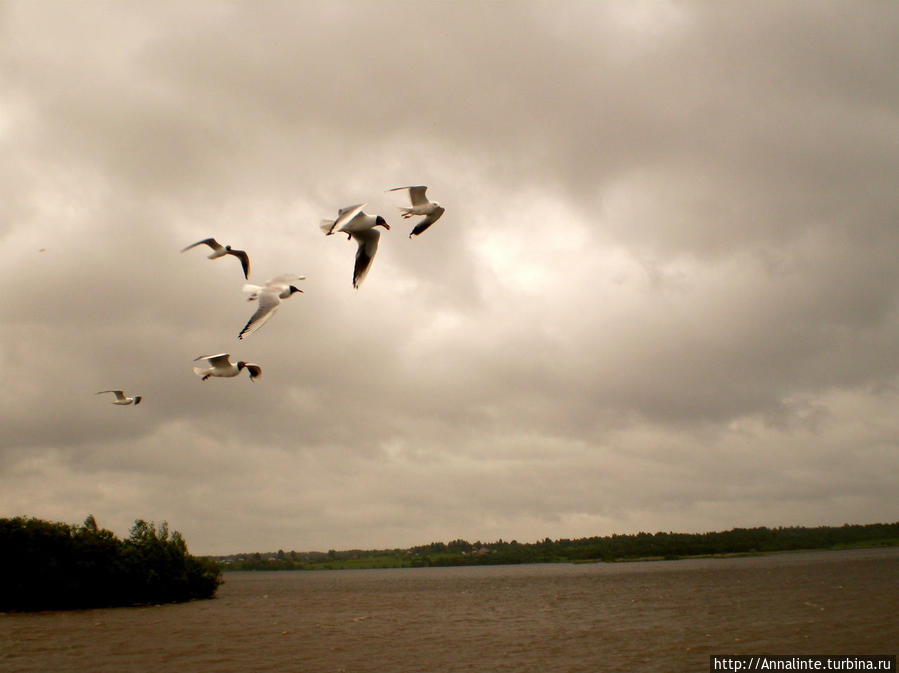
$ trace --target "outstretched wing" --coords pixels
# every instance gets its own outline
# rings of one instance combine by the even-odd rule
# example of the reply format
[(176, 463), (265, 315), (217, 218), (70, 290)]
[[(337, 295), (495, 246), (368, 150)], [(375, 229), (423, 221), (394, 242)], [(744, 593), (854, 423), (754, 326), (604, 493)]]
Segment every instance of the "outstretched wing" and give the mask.
[(408, 190), (412, 206), (426, 205), (429, 202), (426, 195), (427, 186), (421, 185), (416, 186), (411, 186), (399, 187), (388, 190), (389, 191), (393, 191)]
[(306, 275), (290, 274), (283, 274), (270, 279), (265, 284), (266, 286), (281, 291), (285, 290), (290, 285), (297, 281), (306, 280)]
[(200, 356), (194, 359), (194, 361), (203, 360), (208, 360), (210, 364), (217, 367), (220, 366), (226, 366), (230, 365), (230, 353), (223, 353), (221, 354)]
[(276, 291), (269, 290), (258, 294), (259, 303), (258, 308), (238, 335), (238, 339), (243, 340), (245, 337), (259, 329), (280, 307), (281, 301)]
[(359, 214), (368, 203), (363, 203), (346, 207), (339, 210), (337, 219), (335, 220), (332, 228), (332, 232), (340, 229), (345, 224), (349, 222)]
[(427, 186), (413, 186), (409, 187), (410, 199), (413, 206), (425, 205), (429, 202), (426, 195)]
[(423, 232), (441, 217), (445, 210), (443, 207), (437, 207), (434, 211), (422, 220), (417, 223), (410, 234), (410, 238)]
[(100, 391), (96, 393), (97, 395), (105, 393), (114, 393), (116, 398), (120, 400), (126, 399), (122, 390), (103, 390), (105, 391)]
[(216, 251), (222, 250), (223, 246), (218, 243), (214, 238), (207, 238), (197, 242), (193, 244), (189, 245), (181, 250), (182, 253), (192, 248), (203, 244), (207, 245), (211, 248)]
[(232, 249), (227, 253), (237, 257), (240, 259), (244, 274), (246, 279), (248, 279), (249, 271), (250, 264), (248, 255), (245, 251), (241, 250), (236, 250)]
[(358, 288), (360, 284), (367, 274), (374, 256), (377, 251), (380, 232), (375, 229), (368, 229), (368, 230), (353, 233), (352, 236), (357, 242), (357, 250), (355, 260), (353, 279), (353, 284), (354, 288)]

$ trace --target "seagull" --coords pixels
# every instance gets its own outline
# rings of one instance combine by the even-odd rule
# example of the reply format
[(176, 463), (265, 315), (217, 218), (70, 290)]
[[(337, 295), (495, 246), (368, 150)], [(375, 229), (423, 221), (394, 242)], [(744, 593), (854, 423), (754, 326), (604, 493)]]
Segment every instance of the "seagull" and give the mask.
[(239, 361), (235, 364), (230, 361), (230, 354), (226, 353), (221, 354), (201, 356), (194, 359), (195, 362), (199, 360), (206, 360), (210, 366), (205, 368), (195, 366), (193, 369), (195, 374), (202, 377), (202, 381), (206, 381), (210, 376), (221, 377), (233, 377), (238, 375), (242, 369), (246, 368), (249, 373), (251, 382), (261, 376), (261, 368), (258, 364)]
[(282, 299), (288, 298), (295, 293), (302, 293), (303, 291), (290, 283), (301, 280), (305, 280), (306, 276), (290, 274), (285, 274), (269, 280), (263, 285), (252, 284), (248, 283), (243, 286), (243, 291), (251, 293), (247, 301), (259, 300), (258, 308), (238, 335), (238, 339), (243, 339), (260, 328), (280, 307)]
[(429, 201), (426, 195), (427, 186), (419, 185), (393, 188), (387, 191), (393, 191), (408, 190), (411, 202), (411, 208), (400, 207), (403, 219), (407, 219), (417, 215), (422, 215), (426, 216), (423, 220), (419, 221), (415, 226), (409, 236), (411, 238), (422, 233), (442, 216), (445, 210), (437, 201)]
[(136, 406), (142, 401), (142, 396), (126, 397), (122, 390), (105, 390), (94, 393), (98, 395), (105, 393), (114, 393), (116, 398), (112, 403), (118, 405), (128, 405), (133, 403)]
[(194, 247), (204, 244), (208, 245), (213, 251), (208, 257), (208, 259), (217, 259), (229, 254), (234, 256), (240, 259), (246, 280), (249, 274), (249, 257), (245, 251), (233, 249), (230, 245), (221, 246), (214, 238), (207, 238), (190, 245), (181, 250), (182, 253)]
[(390, 227), (382, 216), (375, 216), (364, 213), (363, 209), (366, 204), (364, 203), (340, 209), (336, 220), (322, 220), (320, 226), (327, 236), (339, 232), (346, 233), (349, 241), (350, 237), (356, 240), (357, 246), (353, 278), (353, 287), (358, 288), (367, 273), (377, 249), (380, 233), (374, 228), (381, 225), (388, 231)]

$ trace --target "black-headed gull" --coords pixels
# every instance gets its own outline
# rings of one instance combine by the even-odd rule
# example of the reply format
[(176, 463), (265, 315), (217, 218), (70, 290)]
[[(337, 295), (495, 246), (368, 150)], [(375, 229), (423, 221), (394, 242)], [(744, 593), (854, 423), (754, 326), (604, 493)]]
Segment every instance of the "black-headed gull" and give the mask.
[(133, 403), (136, 406), (141, 402), (142, 398), (141, 396), (127, 397), (122, 390), (105, 390), (94, 393), (97, 395), (107, 393), (114, 393), (116, 399), (111, 403), (118, 405), (128, 405)]
[(214, 251), (208, 257), (208, 259), (217, 259), (229, 254), (238, 258), (241, 262), (245, 278), (248, 280), (250, 263), (246, 251), (233, 249), (230, 245), (221, 245), (213, 238), (207, 238), (190, 245), (181, 250), (182, 253), (190, 249), (203, 244), (207, 245)]
[(235, 364), (230, 361), (230, 354), (226, 353), (221, 354), (201, 356), (194, 359), (195, 362), (199, 360), (206, 360), (210, 366), (206, 367), (194, 367), (193, 371), (205, 381), (211, 376), (216, 377), (233, 377), (238, 375), (242, 369), (247, 368), (251, 382), (261, 376), (261, 368), (258, 364), (239, 361)]
[(353, 287), (358, 288), (368, 271), (372, 261), (377, 251), (380, 234), (374, 227), (381, 226), (389, 231), (390, 227), (382, 216), (367, 215), (363, 210), (365, 203), (340, 209), (336, 220), (322, 220), (320, 227), (328, 236), (338, 232), (346, 233), (348, 237), (356, 240), (357, 246), (353, 277)]
[(285, 274), (269, 280), (263, 285), (251, 284), (247, 283), (243, 287), (243, 291), (251, 293), (247, 301), (259, 300), (258, 308), (238, 335), (238, 339), (243, 339), (260, 328), (280, 307), (282, 299), (289, 298), (293, 293), (304, 292), (291, 283), (305, 279), (305, 275)]
[(419, 185), (393, 188), (387, 191), (408, 190), (411, 203), (410, 208), (400, 207), (402, 217), (406, 219), (416, 216), (425, 216), (425, 218), (417, 223), (409, 235), (410, 238), (423, 232), (441, 217), (446, 210), (437, 202), (428, 200), (426, 194), (427, 186)]

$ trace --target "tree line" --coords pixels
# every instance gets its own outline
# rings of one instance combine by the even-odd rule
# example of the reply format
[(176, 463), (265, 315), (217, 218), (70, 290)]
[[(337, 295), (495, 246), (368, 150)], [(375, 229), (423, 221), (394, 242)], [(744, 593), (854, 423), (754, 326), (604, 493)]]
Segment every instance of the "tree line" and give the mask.
[(625, 561), (639, 559), (675, 559), (693, 556), (706, 556), (871, 546), (899, 546), (899, 522), (886, 524), (878, 524), (808, 527), (774, 527), (736, 528), (726, 531), (695, 533), (656, 532), (554, 540), (547, 538), (540, 542), (522, 543), (517, 541), (469, 542), (463, 539), (426, 544), (405, 549), (360, 550), (318, 552), (296, 552), (256, 553), (214, 557), (225, 570), (297, 570), (390, 567), (413, 567), (568, 562)]
[(24, 611), (55, 609), (74, 609), (178, 602), (213, 597), (221, 581), (221, 569), (215, 562), (190, 555), (182, 535), (176, 531), (170, 533), (166, 522), (158, 526), (143, 520), (136, 520), (127, 539), (119, 539), (111, 531), (99, 528), (92, 514), (80, 526), (22, 517), (0, 519), (0, 611)]

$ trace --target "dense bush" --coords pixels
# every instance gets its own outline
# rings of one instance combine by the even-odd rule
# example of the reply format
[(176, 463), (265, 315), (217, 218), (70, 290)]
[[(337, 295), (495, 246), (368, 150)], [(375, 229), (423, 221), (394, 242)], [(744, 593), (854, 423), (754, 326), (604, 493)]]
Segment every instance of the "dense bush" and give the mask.
[(120, 540), (110, 531), (98, 528), (93, 516), (89, 516), (80, 527), (23, 517), (0, 519), (0, 610), (24, 610), (69, 609), (176, 602), (212, 597), (221, 582), (221, 571), (215, 562), (191, 556), (181, 535), (176, 531), (170, 535), (165, 522), (158, 528), (142, 520), (136, 521), (127, 540)]

